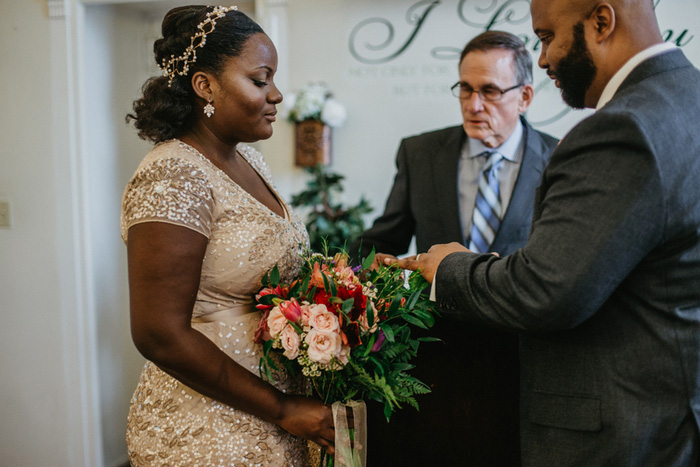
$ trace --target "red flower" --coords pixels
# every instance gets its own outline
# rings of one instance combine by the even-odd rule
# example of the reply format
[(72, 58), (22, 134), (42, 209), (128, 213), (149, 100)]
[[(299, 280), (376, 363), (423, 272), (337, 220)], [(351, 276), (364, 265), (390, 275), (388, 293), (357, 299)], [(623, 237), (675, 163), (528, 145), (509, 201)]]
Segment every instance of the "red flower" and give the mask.
[(335, 309), (333, 305), (330, 303), (329, 296), (323, 288), (317, 288), (315, 294), (313, 298), (313, 303), (326, 305), (327, 309)]
[(302, 314), (302, 310), (299, 303), (293, 297), (289, 300), (279, 304), (279, 308), (283, 315), (290, 321), (296, 323), (300, 321)]
[(269, 309), (265, 311), (259, 323), (258, 327), (255, 332), (254, 339), (254, 343), (261, 343), (270, 340), (272, 337), (269, 332), (269, 328), (267, 322), (269, 314)]
[(357, 321), (366, 308), (367, 297), (363, 295), (361, 286), (349, 287), (351, 288), (342, 287), (338, 287), (338, 297), (344, 301), (351, 298), (353, 299), (353, 306), (348, 316), (351, 321)]
[[(263, 288), (255, 297), (258, 303), (264, 297), (268, 295), (273, 295), (285, 300), (288, 293), (288, 288), (284, 288), (279, 286), (272, 288)], [(257, 303), (256, 308), (260, 310), (268, 310), (274, 307), (274, 304)]]
[(341, 337), (344, 344), (349, 346), (349, 347), (353, 348), (361, 344), (360, 335), (360, 326), (356, 321), (352, 321), (343, 326), (341, 332)]

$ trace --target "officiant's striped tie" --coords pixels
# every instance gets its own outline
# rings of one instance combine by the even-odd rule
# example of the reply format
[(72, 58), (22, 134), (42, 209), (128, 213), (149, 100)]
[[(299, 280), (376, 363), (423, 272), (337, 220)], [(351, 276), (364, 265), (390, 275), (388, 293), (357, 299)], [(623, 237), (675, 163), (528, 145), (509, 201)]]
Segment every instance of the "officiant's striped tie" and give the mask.
[(472, 217), (472, 224), (468, 248), (472, 251), (480, 253), (488, 252), (498, 230), (502, 216), (502, 209), (497, 172), (503, 157), (496, 152), (486, 152), (479, 154), (489, 157), (479, 176), (478, 189)]

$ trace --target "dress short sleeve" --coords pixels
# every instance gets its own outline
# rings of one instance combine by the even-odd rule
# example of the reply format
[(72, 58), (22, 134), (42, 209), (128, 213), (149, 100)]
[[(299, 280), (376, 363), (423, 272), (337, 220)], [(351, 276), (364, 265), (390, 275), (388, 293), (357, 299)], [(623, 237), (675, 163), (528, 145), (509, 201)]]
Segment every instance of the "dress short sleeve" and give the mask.
[(211, 184), (203, 169), (190, 160), (174, 157), (169, 157), (152, 160), (140, 166), (127, 186), (123, 198), (122, 207), (121, 230), (122, 238), (126, 242), (128, 229), (133, 225), (145, 222), (164, 222), (187, 227), (209, 237), (211, 231), (213, 215), (213, 200)]

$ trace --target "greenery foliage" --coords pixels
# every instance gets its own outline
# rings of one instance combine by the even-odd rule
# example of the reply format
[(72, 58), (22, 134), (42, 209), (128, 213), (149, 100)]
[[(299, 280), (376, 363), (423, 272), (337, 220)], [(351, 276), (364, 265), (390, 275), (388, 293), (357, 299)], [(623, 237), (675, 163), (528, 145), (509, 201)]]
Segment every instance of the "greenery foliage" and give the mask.
[(342, 182), (345, 177), (339, 174), (331, 172), (323, 164), (305, 169), (311, 177), (305, 190), (292, 196), (291, 205), (296, 208), (309, 208), (306, 225), (309, 234), (311, 250), (318, 252), (327, 250), (332, 253), (345, 249), (362, 234), (365, 228), (363, 215), (370, 213), (373, 209), (365, 198), (361, 197), (359, 203), (353, 206), (343, 206), (337, 199), (337, 195), (343, 192)]

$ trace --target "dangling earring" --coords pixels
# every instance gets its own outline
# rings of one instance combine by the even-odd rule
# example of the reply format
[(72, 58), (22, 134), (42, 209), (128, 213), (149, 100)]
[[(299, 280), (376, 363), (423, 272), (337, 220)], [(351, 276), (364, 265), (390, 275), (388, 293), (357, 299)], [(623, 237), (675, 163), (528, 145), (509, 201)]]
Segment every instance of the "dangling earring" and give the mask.
[(209, 118), (214, 114), (215, 110), (214, 106), (212, 104), (210, 99), (207, 104), (207, 105), (204, 106), (203, 110), (205, 115)]

